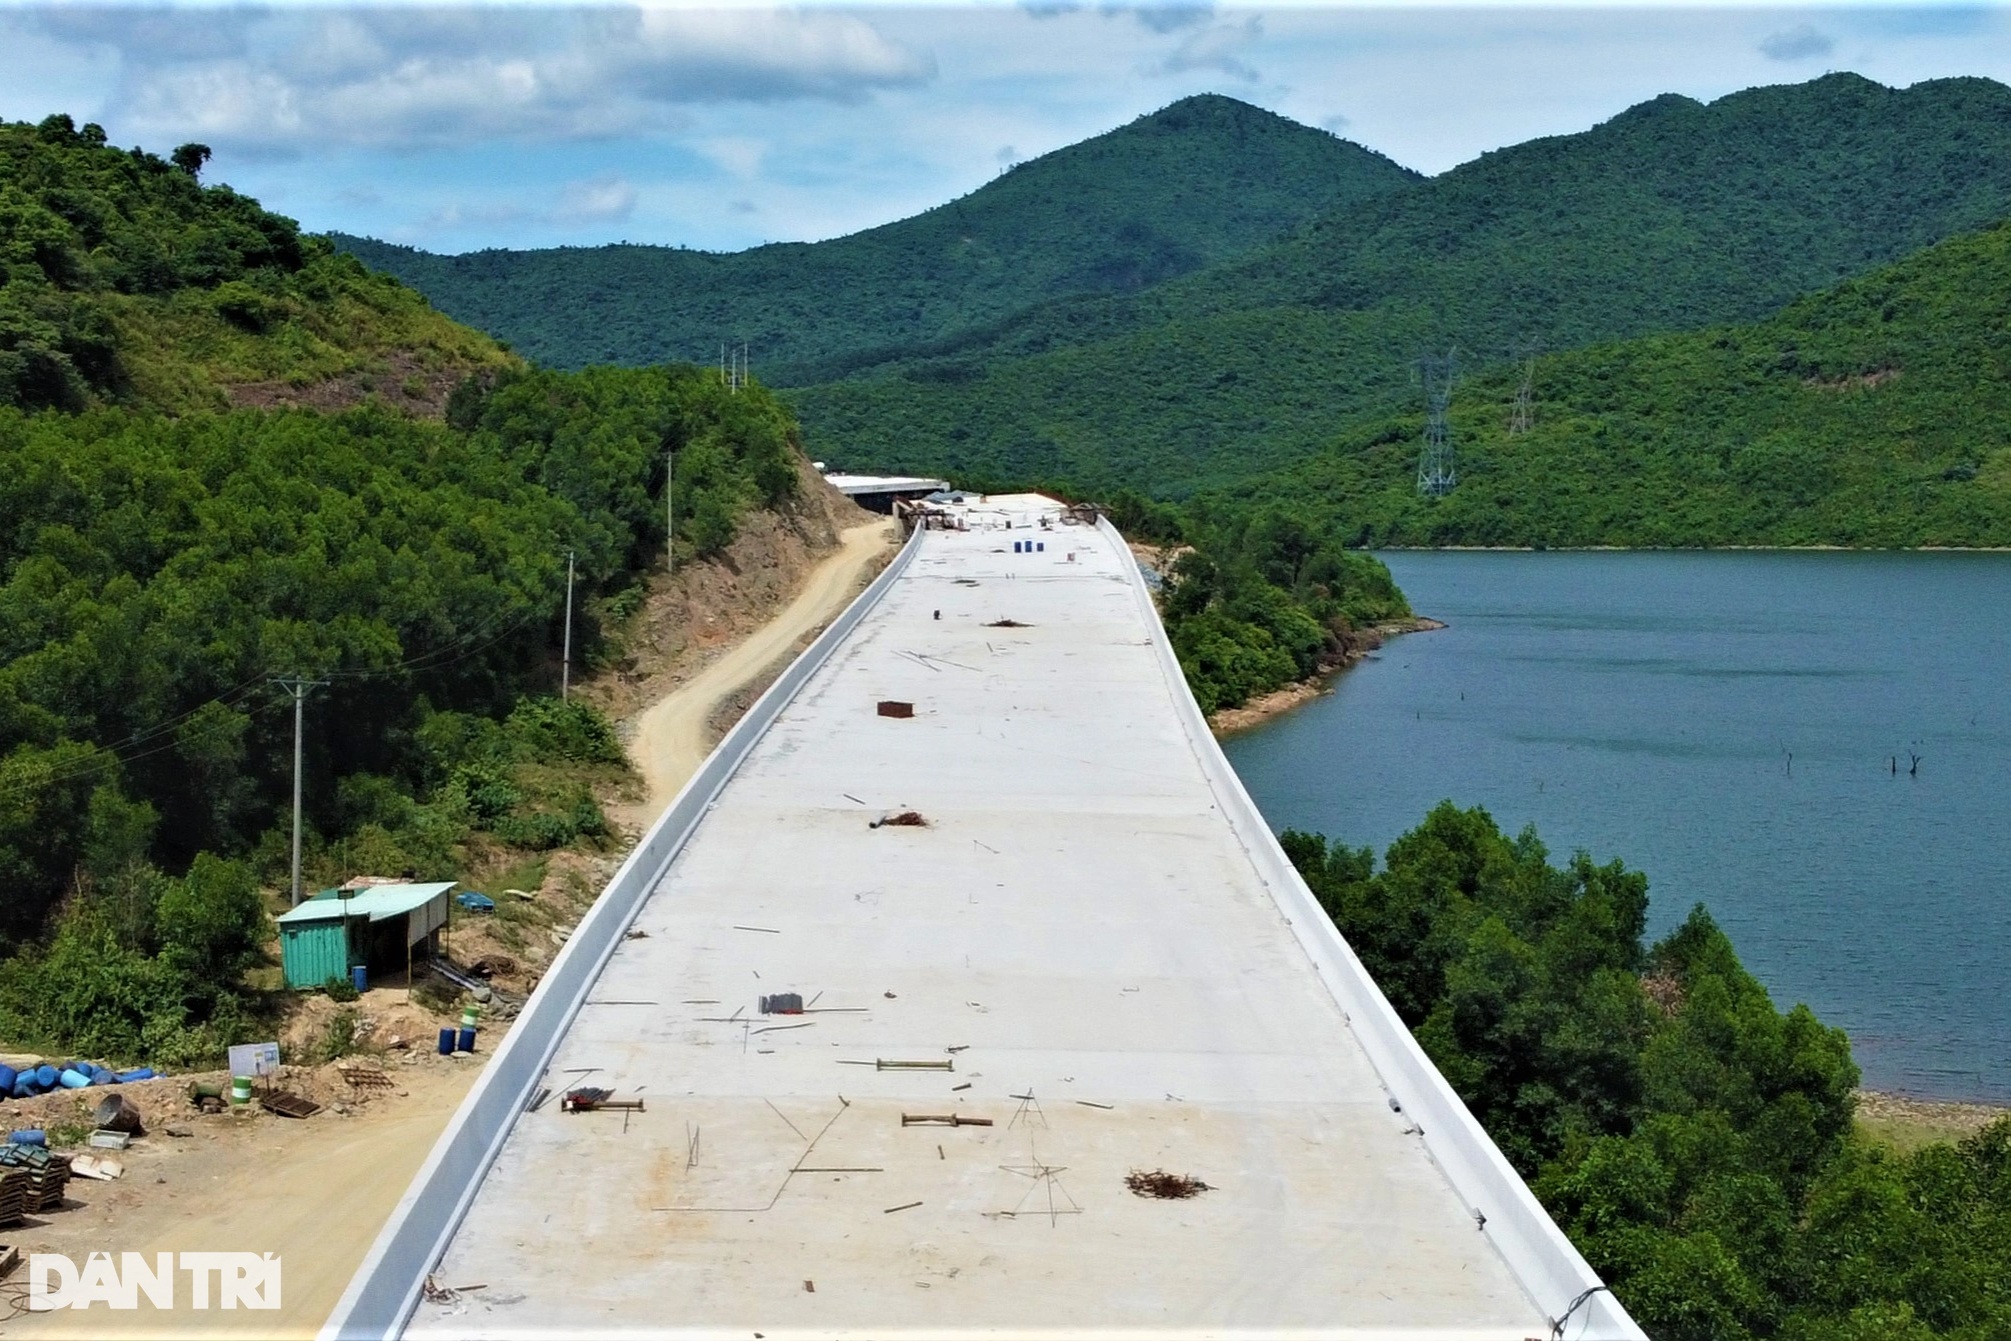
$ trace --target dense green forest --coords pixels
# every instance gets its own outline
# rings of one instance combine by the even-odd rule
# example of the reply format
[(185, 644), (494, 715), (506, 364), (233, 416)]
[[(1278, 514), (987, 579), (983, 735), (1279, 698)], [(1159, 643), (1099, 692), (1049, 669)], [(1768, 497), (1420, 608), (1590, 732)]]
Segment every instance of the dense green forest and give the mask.
[(443, 256), (340, 235), (338, 245), (423, 291), (441, 310), (501, 337), (544, 364), (570, 369), (593, 363), (711, 362), (721, 344), (746, 342), (754, 365), (775, 385), (839, 377), (852, 364), (908, 356), (939, 341), (963, 339), (1056, 296), (1131, 291), (1269, 243), (1325, 211), (1402, 187), (1416, 176), (1373, 152), (1232, 99), (1207, 94), (1183, 100), (1119, 129), (1015, 166), (961, 199), (893, 224), (816, 244), (775, 244), (731, 254), (629, 245)]
[(1121, 491), (1107, 508), (1112, 522), (1129, 537), (1169, 548), (1176, 556), (1158, 597), (1161, 616), (1197, 703), (1205, 714), (1239, 705), (1260, 694), (1336, 668), (1363, 647), (1363, 635), (1373, 625), (1410, 616), (1411, 610), (1382, 561), (1348, 547), (1346, 536), (1297, 512), (1268, 505), (1182, 508)]
[[(470, 838), (530, 852), (606, 835), (591, 785), (626, 771), (609, 725), (586, 707), (551, 699), (568, 551), (579, 558), (579, 651), (593, 658), (606, 616), (632, 605), (639, 574), (663, 553), (665, 458), (677, 454), (677, 549), (688, 558), (719, 551), (750, 508), (784, 505), (799, 483), (795, 422), (758, 384), (731, 391), (713, 371), (683, 366), (562, 373), (530, 370), (405, 289), (224, 186), (202, 185), (203, 146), (186, 145), (169, 159), (109, 147), (101, 130), (60, 116), (0, 131), (0, 936), (0, 1034), (12, 1043), (174, 1063), (208, 1058), (239, 1031), (256, 998), (243, 983), (267, 936), (261, 887), (285, 868), (293, 719), (279, 677), (311, 678), (304, 773), (309, 875), (369, 869), (458, 876)], [(311, 386), (360, 372), (402, 374), (458, 386), (436, 419), (394, 385), (343, 412), (229, 408), (246, 383)]]
[(1421, 498), (1414, 486), (1422, 414), (1367, 421), (1315, 459), (1227, 491), (1229, 506), (1282, 497), (1334, 522), (1357, 545), (1709, 546), (1714, 545), (1974, 546), (2011, 544), (2011, 223), (1944, 243), (1804, 301), (1759, 324), (1645, 338), (1542, 358), (1533, 367), (1531, 430), (1508, 433), (1518, 378), (1505, 370), (1483, 375), (1458, 388), (1449, 420), (1462, 483), (1443, 499)]
[(1131, 295), (1056, 301), (966, 340), (939, 344), (936, 354), (790, 393), (815, 454), (849, 467), (1066, 478), (1088, 487), (1128, 486), (1167, 498), (1230, 482), (1320, 452), (1348, 425), (1420, 404), (1410, 367), (1421, 354), (1457, 344), (1470, 368), (1485, 369), (1531, 341), (1555, 352), (1606, 340), (1764, 317), (1791, 300), (2011, 213), (2011, 89), (1985, 79), (1933, 80), (1895, 91), (1848, 74), (1803, 85), (1747, 90), (1706, 105), (1671, 95), (1642, 104), (1589, 131), (1504, 148), (1433, 178), (1334, 210), (1289, 240)]
[(1644, 875), (1579, 854), (1556, 867), (1532, 829), (1510, 839), (1485, 812), (1443, 804), (1389, 848), (1380, 871), (1371, 852), (1288, 831), (1281, 841), (1328, 913), (1446, 1078), (1640, 1325), (1658, 1341), (1958, 1341), (1991, 1341), (2011, 1334), (2011, 1117), (1964, 1141), (1898, 1155), (1853, 1133), (1855, 1067), (1843, 1032), (1824, 1027), (1804, 1005), (1781, 1014), (1701, 907), (1660, 944), (1643, 946), (1649, 887)]
[(107, 145), (104, 129), (57, 114), (36, 125), (0, 122), (0, 406), (79, 408), (96, 403), (143, 404), (174, 411), (225, 408), (233, 387), (266, 382), (294, 390), (344, 373), (383, 374), (392, 393), (407, 379), (438, 380), (507, 361), (493, 342), (442, 317), (414, 292), (363, 267), (227, 186), (203, 186), (198, 178), (210, 150), (190, 143), (166, 160), (138, 148), (128, 152)]
[[(456, 876), (459, 844), (472, 829), (534, 851), (606, 831), (581, 774), (542, 767), (560, 760), (622, 768), (611, 733), (587, 708), (550, 701), (567, 551), (577, 553), (582, 593), (619, 592), (662, 550), (664, 456), (678, 453), (678, 547), (691, 557), (723, 547), (747, 508), (779, 505), (798, 488), (792, 422), (758, 386), (731, 394), (709, 369), (510, 372), (465, 385), (442, 424), (366, 407), (341, 413), (242, 411), (171, 418), (127, 409), (0, 414), (0, 938), (23, 951), (0, 969), (0, 1035), (114, 1055), (187, 1060), (217, 1046), (234, 1004), (219, 963), (242, 959), (243, 934), (225, 950), (177, 951), (175, 897), (245, 908), (243, 891), (284, 868), (292, 719), (274, 677), (303, 676), (325, 682), (310, 699), (306, 777), (311, 864)], [(578, 636), (589, 656), (599, 629), (586, 601)], [(61, 906), (53, 942), (41, 939)]]

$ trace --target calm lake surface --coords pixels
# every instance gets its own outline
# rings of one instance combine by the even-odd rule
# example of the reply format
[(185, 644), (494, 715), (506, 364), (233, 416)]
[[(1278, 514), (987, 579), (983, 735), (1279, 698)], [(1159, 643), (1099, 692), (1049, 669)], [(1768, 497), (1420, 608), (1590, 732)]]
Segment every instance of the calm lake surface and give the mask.
[(1336, 681), (1336, 693), (1225, 743), (1228, 754), (1270, 822), (1381, 850), (1442, 799), (1486, 807), (1509, 833), (1534, 823), (1557, 860), (1579, 847), (1647, 872), (1651, 887), (1650, 936), (1659, 937), (1702, 901), (1782, 1007), (1804, 1000), (1828, 1023), (1848, 1029), (1868, 1087), (1940, 1097), (2011, 1101), (2011, 559), (2011, 555), (1398, 553), (1383, 556), (1416, 609), (1452, 627), (1400, 638)]

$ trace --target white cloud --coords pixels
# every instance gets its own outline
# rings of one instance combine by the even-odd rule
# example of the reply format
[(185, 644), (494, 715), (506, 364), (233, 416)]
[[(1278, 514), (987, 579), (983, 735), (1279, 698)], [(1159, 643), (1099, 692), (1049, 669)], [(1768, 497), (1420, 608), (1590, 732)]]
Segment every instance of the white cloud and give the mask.
[(554, 222), (570, 224), (625, 221), (633, 212), (639, 195), (635, 186), (618, 175), (608, 174), (590, 180), (570, 183), (563, 188), (559, 201), (550, 216)]
[(1248, 83), (1257, 83), (1261, 75), (1241, 55), (1264, 35), (1262, 18), (1251, 16), (1241, 22), (1217, 24), (1192, 33), (1181, 41), (1173, 51), (1150, 67), (1153, 73), (1175, 74), (1199, 71), (1218, 72)]
[(767, 146), (762, 139), (744, 136), (718, 136), (697, 141), (694, 145), (709, 160), (736, 178), (744, 180), (753, 179), (760, 174)]
[(303, 152), (339, 145), (418, 150), (488, 140), (581, 140), (677, 127), (695, 104), (812, 99), (855, 104), (877, 90), (923, 85), (937, 74), (932, 54), (888, 38), (861, 16), (827, 11), (644, 9), (410, 9), (369, 7), (329, 10), (148, 10), (124, 18), (119, 11), (65, 8), (31, 12), (44, 34), (61, 42), (117, 52), (122, 71), (106, 113), (160, 141), (197, 135), (246, 152)]
[(621, 175), (605, 174), (594, 178), (563, 183), (551, 201), (539, 207), (515, 200), (453, 201), (434, 208), (420, 223), (423, 229), (442, 232), (460, 232), (498, 227), (537, 228), (556, 226), (599, 225), (626, 221), (633, 213), (640, 197), (636, 187)]
[(1759, 42), (1759, 51), (1771, 60), (1787, 62), (1827, 55), (1834, 49), (1834, 40), (1807, 23), (1792, 28), (1771, 33)]
[(1128, 15), (1153, 32), (1166, 34), (1208, 22), (1214, 15), (1214, 4), (1205, 2), (1196, 3), (1189, 0), (1160, 0), (1160, 2), (1105, 6), (1104, 13)]

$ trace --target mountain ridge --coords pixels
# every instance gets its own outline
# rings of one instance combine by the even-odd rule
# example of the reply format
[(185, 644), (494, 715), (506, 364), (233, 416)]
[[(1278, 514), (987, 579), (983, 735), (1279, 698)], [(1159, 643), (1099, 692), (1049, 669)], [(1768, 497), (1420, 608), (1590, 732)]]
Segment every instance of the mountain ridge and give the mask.
[(1415, 414), (1361, 425), (1320, 456), (1227, 490), (1223, 502), (1290, 499), (1325, 516), (1354, 544), (1684, 547), (1740, 545), (1975, 548), (2011, 545), (2011, 245), (2011, 220), (1942, 243), (1798, 301), (1765, 321), (1595, 345), (1537, 360), (1532, 378), (1534, 427), (1513, 437), (1506, 430), (1518, 379), (1504, 373), (1479, 378), (1459, 390), (1448, 418), (1462, 482), (1443, 499), (1420, 498), (1412, 483), (1422, 426)]
[(746, 341), (765, 378), (783, 384), (821, 375), (820, 366), (870, 350), (897, 351), (990, 323), (1056, 295), (1129, 291), (1197, 269), (1294, 229), (1332, 205), (1409, 185), (1417, 175), (1368, 149), (1219, 94), (1178, 101), (1113, 130), (1017, 165), (981, 188), (912, 217), (817, 243), (779, 243), (728, 254), (632, 244), (523, 251), (492, 249), (448, 257), (338, 233), (336, 245), (418, 287), (449, 313), (496, 333), (533, 358), (558, 366), (681, 358), (708, 363), (722, 343)]
[(1028, 311), (980, 341), (791, 392), (815, 452), (852, 467), (920, 469), (991, 481), (1036, 475), (1178, 496), (1311, 455), (1359, 416), (1385, 414), (1415, 397), (1409, 367), (1422, 354), (1457, 343), (1470, 364), (1500, 362), (1511, 346), (1539, 339), (1549, 349), (1762, 317), (1795, 298), (2011, 212), (2011, 89), (1986, 79), (1937, 80), (1894, 91), (1852, 74), (1743, 91), (1707, 105), (1672, 96), (1649, 101), (1587, 131), (1504, 148), (1411, 187), (1334, 211), (1287, 240), (1130, 296), (1068, 300)]

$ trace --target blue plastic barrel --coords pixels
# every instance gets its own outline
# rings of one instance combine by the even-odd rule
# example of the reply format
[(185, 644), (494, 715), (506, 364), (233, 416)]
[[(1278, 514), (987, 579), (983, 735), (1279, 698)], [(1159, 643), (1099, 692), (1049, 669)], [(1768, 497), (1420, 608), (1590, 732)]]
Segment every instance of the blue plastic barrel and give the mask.
[(458, 1047), (459, 1051), (472, 1054), (475, 1049), (476, 1028), (464, 1027), (459, 1030), (458, 1039)]
[(11, 1091), (19, 1074), (12, 1068), (4, 1064), (0, 1064), (0, 1091)]
[(63, 1087), (72, 1089), (88, 1087), (91, 1082), (89, 1077), (79, 1071), (71, 1069), (67, 1069), (59, 1074), (59, 1082)]
[(155, 1078), (156, 1073), (149, 1067), (142, 1067), (117, 1074), (116, 1080), (122, 1083), (127, 1083)]
[(99, 1068), (90, 1078), (89, 1084), (93, 1087), (107, 1086), (119, 1083), (116, 1075), (108, 1069)]
[(352, 986), (359, 994), (367, 990), (367, 968), (363, 965), (354, 965), (350, 972)]
[(452, 1027), (445, 1027), (440, 1029), (438, 1039), (438, 1053), (443, 1056), (452, 1054), (455, 1050), (456, 1032)]
[(58, 1073), (56, 1068), (46, 1063), (36, 1068), (34, 1074), (36, 1083), (43, 1091), (53, 1088), (57, 1085)]
[(42, 1129), (23, 1129), (13, 1131), (8, 1138), (10, 1144), (41, 1146), (47, 1146), (46, 1132)]
[(1045, 545), (1043, 540), (1039, 542), (1036, 542), (1036, 547), (1039, 552), (1044, 552)]
[(32, 1080), (32, 1076), (24, 1076), (17, 1079), (11, 1091), (11, 1095), (14, 1099), (19, 1100), (35, 1097), (39, 1091)]

